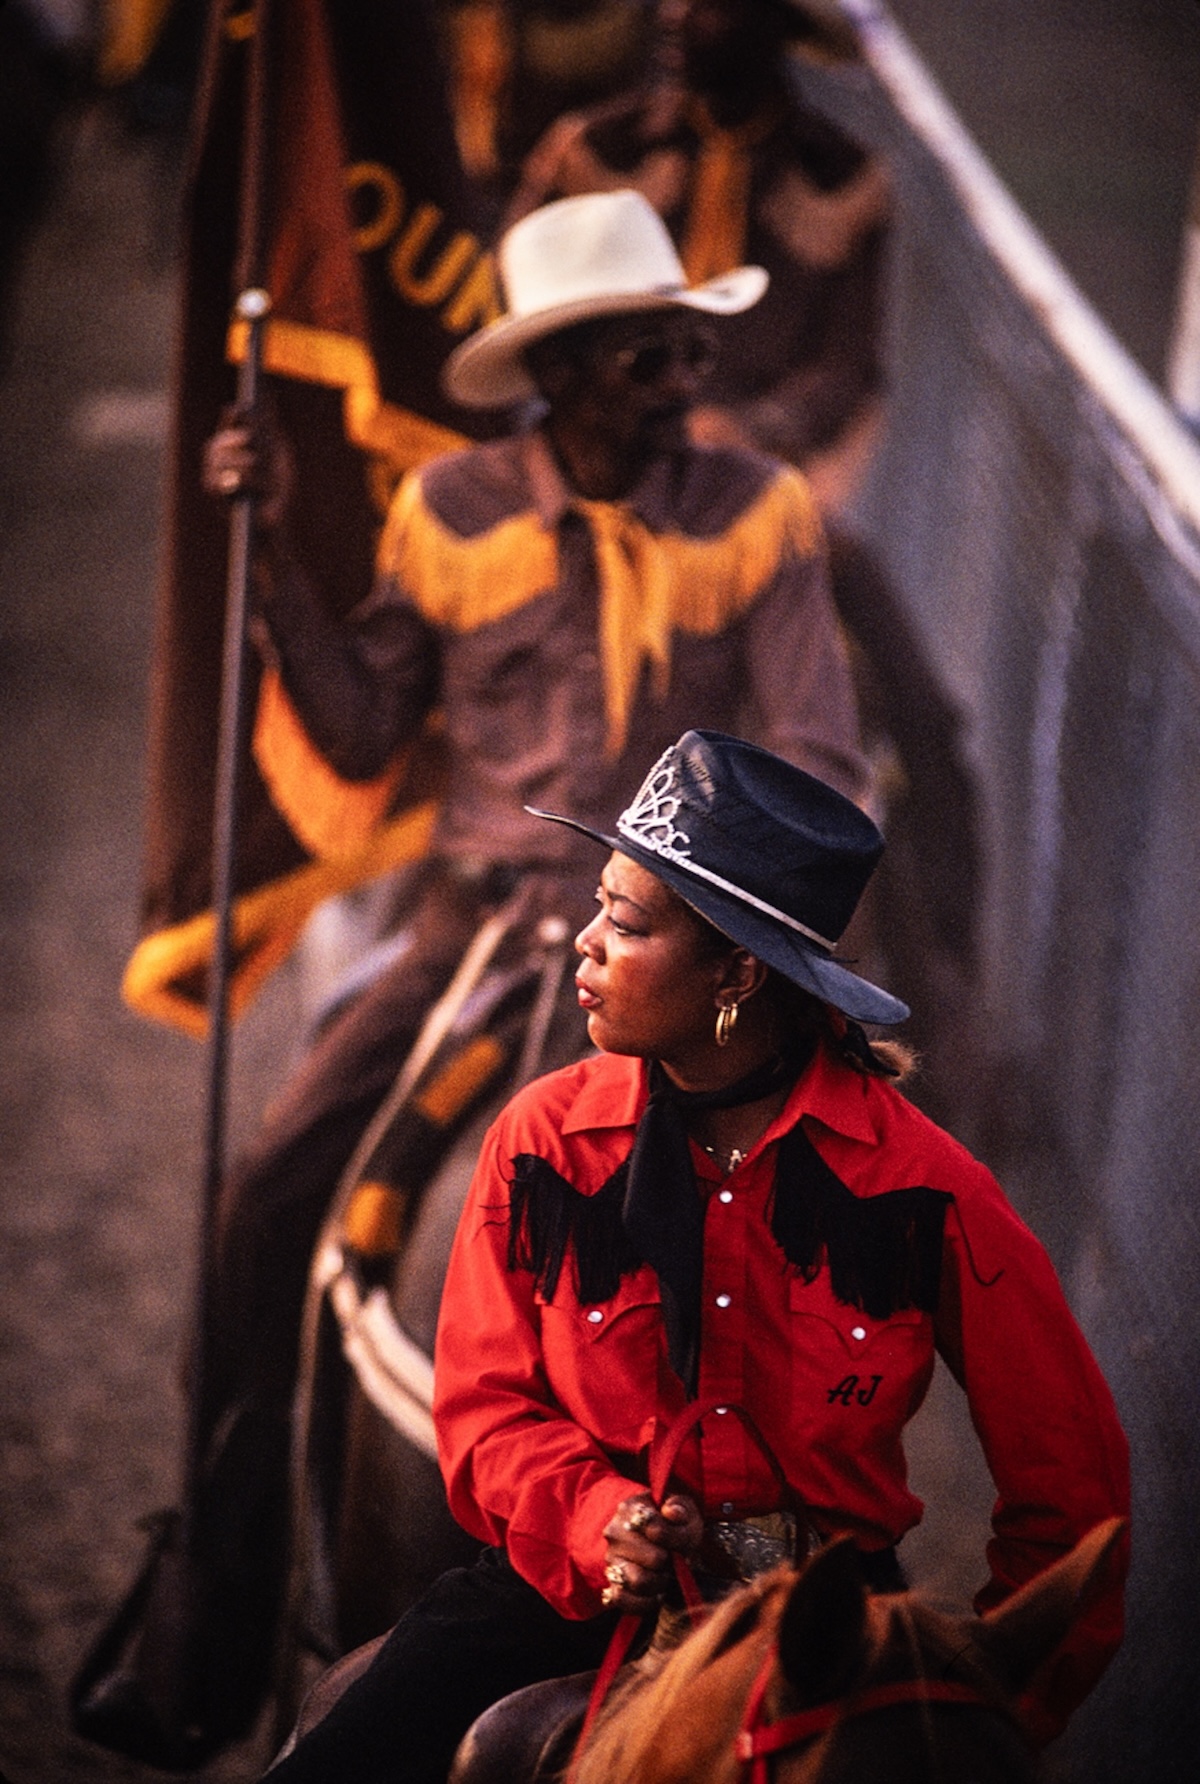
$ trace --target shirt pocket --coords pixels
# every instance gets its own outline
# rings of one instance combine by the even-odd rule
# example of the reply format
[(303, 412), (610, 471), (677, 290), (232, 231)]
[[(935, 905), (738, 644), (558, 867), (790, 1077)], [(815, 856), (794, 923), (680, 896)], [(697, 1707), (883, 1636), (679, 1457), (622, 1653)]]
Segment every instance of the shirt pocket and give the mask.
[(828, 1433), (839, 1441), (854, 1440), (856, 1429), (866, 1424), (889, 1427), (897, 1435), (923, 1399), (932, 1374), (934, 1355), (931, 1316), (916, 1308), (905, 1308), (879, 1319), (835, 1298), (825, 1269), (810, 1284), (797, 1276), (789, 1282), (788, 1306), (792, 1346), (792, 1411), (809, 1434)]
[(548, 736), (560, 743), (569, 722), (568, 698), (572, 666), (581, 641), (573, 634), (560, 592), (552, 589), (541, 592), (495, 622), (445, 637), (443, 659), (443, 703), (448, 727), (456, 747), (489, 764), (523, 757), (546, 747)]
[(604, 1302), (582, 1303), (561, 1286), (553, 1301), (541, 1303), (543, 1360), (551, 1392), (565, 1412), (604, 1448), (634, 1451), (640, 1447), (645, 1430), (653, 1423), (662, 1329), (660, 1291), (652, 1270), (645, 1268), (623, 1279), (614, 1297)]

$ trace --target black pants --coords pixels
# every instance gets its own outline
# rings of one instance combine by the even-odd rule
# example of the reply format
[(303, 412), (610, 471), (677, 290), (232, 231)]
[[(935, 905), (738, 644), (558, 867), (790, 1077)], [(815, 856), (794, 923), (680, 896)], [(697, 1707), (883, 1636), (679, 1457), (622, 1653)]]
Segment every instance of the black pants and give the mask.
[(615, 1611), (581, 1623), (563, 1618), (514, 1571), (503, 1552), (489, 1548), (473, 1567), (448, 1571), (396, 1624), (370, 1667), (345, 1692), (328, 1715), (269, 1774), (269, 1784), (444, 1784), (457, 1744), (478, 1714), (507, 1694), (529, 1684), (599, 1666), (618, 1618)]

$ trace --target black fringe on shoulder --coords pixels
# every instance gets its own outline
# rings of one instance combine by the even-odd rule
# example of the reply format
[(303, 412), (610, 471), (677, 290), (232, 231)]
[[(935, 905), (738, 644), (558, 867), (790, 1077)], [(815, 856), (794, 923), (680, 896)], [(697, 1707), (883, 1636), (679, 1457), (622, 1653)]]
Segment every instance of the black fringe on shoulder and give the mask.
[(639, 1268), (642, 1262), (628, 1239), (621, 1219), (628, 1174), (627, 1160), (593, 1196), (581, 1194), (546, 1161), (535, 1155), (522, 1154), (514, 1157), (507, 1264), (510, 1270), (528, 1270), (534, 1275), (536, 1289), (549, 1301), (555, 1294), (569, 1246), (574, 1251), (578, 1298), (583, 1305), (604, 1302), (615, 1296), (622, 1278)]
[(769, 1214), (772, 1233), (789, 1261), (809, 1283), (827, 1261), (835, 1298), (881, 1320), (905, 1308), (937, 1311), (945, 1217), (951, 1194), (925, 1187), (902, 1188), (867, 1198), (856, 1197), (824, 1162), (799, 1124), (781, 1141)]
[[(821, 1158), (800, 1124), (781, 1140), (769, 1212), (771, 1232), (790, 1264), (810, 1283), (827, 1262), (834, 1296), (880, 1320), (909, 1307), (934, 1314), (938, 1301), (945, 1217), (951, 1194), (921, 1186), (899, 1189), (868, 1198), (856, 1197)], [(614, 1297), (622, 1279), (644, 1263), (627, 1236), (622, 1219), (628, 1172), (627, 1160), (593, 1196), (582, 1195), (543, 1158), (524, 1153), (514, 1157), (507, 1267), (532, 1273), (537, 1290), (548, 1299), (554, 1298), (569, 1249), (573, 1253), (578, 1299), (587, 1306)]]

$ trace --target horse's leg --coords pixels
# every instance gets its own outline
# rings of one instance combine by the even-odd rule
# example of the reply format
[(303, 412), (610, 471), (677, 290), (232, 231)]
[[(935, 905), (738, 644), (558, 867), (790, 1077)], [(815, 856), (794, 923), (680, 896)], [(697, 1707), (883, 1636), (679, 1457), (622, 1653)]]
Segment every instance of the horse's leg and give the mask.
[(525, 937), (514, 930), (492, 975), (474, 983), (480, 1010), (475, 1025), (457, 1026), (428, 1060), (420, 1091), (392, 1108), (386, 1127), (373, 1129), (368, 1154), (356, 1159), (354, 1178), (339, 1187), (338, 1239), (346, 1259), (334, 1285), (324, 1279), (325, 1248), (316, 1262), (323, 1288), (316, 1325), (310, 1325), (302, 1376), (304, 1472), (295, 1479), (294, 1568), (278, 1671), (280, 1727), (290, 1722), (317, 1653), (329, 1656), (372, 1637), (390, 1624), (447, 1568), (468, 1563), (479, 1552), (449, 1516), (437, 1467), (427, 1395), (415, 1424), (392, 1420), (393, 1407), (363, 1372), (361, 1332), (350, 1347), (356, 1359), (348, 1370), (341, 1346), (362, 1310), (366, 1288), (384, 1283), (397, 1266), (414, 1287), (397, 1297), (397, 1339), (429, 1357), (449, 1246), (481, 1133), (448, 1184), (439, 1188), (448, 1153), (456, 1160), (455, 1142), (482, 1098), (504, 1086), (522, 1045), (523, 1015), (538, 976)]
[[(338, 1507), (331, 1559), (339, 1639), (359, 1643), (392, 1623), (448, 1567), (470, 1564), (479, 1550), (449, 1514), (431, 1429), (405, 1428), (370, 1399), (361, 1385), (365, 1367), (360, 1354), (349, 1387), (349, 1411), (335, 1499)], [(391, 1303), (397, 1329), (429, 1359), (450, 1245), (484, 1132), (503, 1097), (492, 1097), (459, 1135), (421, 1197), (397, 1264)]]
[[(351, 1385), (342, 1470), (333, 1500), (338, 1506), (331, 1563), (335, 1582), (338, 1634), (344, 1642), (361, 1642), (392, 1621), (446, 1568), (465, 1564), (476, 1552), (449, 1514), (436, 1460), (431, 1421), (406, 1422), (401, 1411), (363, 1393), (364, 1359), (356, 1351), (358, 1380)], [(430, 1134), (400, 1134), (379, 1149), (380, 1175), (405, 1184), (409, 1221), (394, 1267), (391, 1303), (398, 1334), (431, 1358), (445, 1270), (459, 1216), (486, 1129), (514, 1088), (513, 1075), (525, 1046), (536, 986), (530, 978), (512, 1001), (506, 1001), (478, 1032), (456, 1036), (463, 1052), (485, 1039), (504, 1063), (470, 1101), (450, 1116), (443, 1105), (442, 1139), (432, 1144)], [(559, 1007), (536, 1064), (545, 1071), (578, 1055), (579, 1015), (569, 974), (555, 1001)]]

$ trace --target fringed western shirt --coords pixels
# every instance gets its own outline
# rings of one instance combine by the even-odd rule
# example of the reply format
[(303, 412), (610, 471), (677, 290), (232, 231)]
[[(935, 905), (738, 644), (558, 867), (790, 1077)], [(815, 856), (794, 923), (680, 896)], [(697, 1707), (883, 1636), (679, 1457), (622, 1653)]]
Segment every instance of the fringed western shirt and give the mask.
[[(705, 1211), (699, 1395), (748, 1410), (822, 1534), (847, 1531), (867, 1551), (896, 1543), (923, 1513), (907, 1481), (902, 1432), (924, 1399), (939, 1352), (963, 1388), (998, 1494), (980, 1609), (995, 1604), (1066, 1551), (1098, 1521), (1128, 1512), (1127, 1448), (1108, 1388), (1070, 1312), (1049, 1259), (987, 1170), (887, 1083), (860, 1075), (822, 1047), (746, 1160), (726, 1178), (698, 1147), (692, 1157)], [(436, 1350), (435, 1412), (443, 1471), (454, 1516), (476, 1537), (505, 1547), (516, 1569), (568, 1618), (595, 1615), (604, 1583), (604, 1529), (622, 1499), (644, 1487), (646, 1446), (683, 1408), (684, 1388), (669, 1366), (656, 1275), (629, 1253), (619, 1227), (623, 1179), (647, 1093), (642, 1062), (603, 1054), (536, 1081), (512, 1100), (487, 1136), (451, 1256)], [(747, 1516), (779, 1505), (778, 1484), (736, 1417), (714, 1413), (681, 1453), (676, 1477), (711, 1518)], [(1094, 1682), (1121, 1638), (1121, 1587), (1116, 1578), (1061, 1651), (1030, 1704), (1035, 1727), (1052, 1734)]]
[[(301, 589), (266, 613), (286, 691), (316, 750), (350, 782), (374, 777), (435, 716), (448, 771), (433, 846), (440, 854), (533, 866), (598, 865), (592, 845), (526, 814), (525, 804), (561, 812), (607, 831), (658, 755), (690, 727), (748, 736), (863, 802), (869, 789), (846, 650), (832, 606), (821, 525), (806, 482), (791, 468), (753, 453), (686, 448), (657, 460), (622, 502), (585, 501), (568, 487), (542, 434), (534, 432), (447, 456), (410, 475), (395, 498), (380, 544), (376, 588), (346, 622), (335, 625)], [(312, 805), (315, 782), (302, 757), (294, 788), (275, 776), (271, 790), (282, 810)]]

